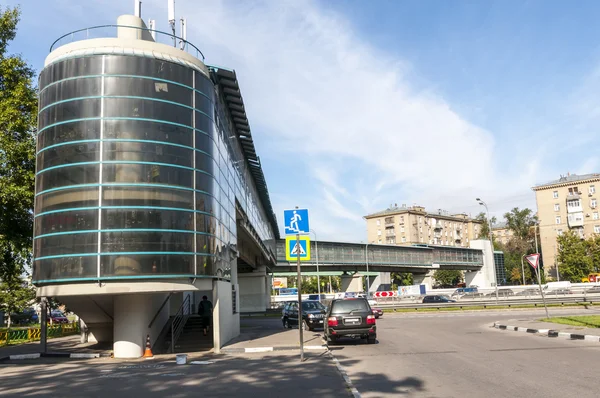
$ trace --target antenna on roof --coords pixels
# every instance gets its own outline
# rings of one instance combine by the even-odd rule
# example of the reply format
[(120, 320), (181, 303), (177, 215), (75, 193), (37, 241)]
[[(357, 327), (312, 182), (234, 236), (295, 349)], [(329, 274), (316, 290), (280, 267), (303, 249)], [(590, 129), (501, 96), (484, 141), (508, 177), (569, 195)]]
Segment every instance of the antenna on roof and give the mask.
[(180, 32), (181, 36), (180, 45), (180, 49), (184, 51), (187, 44), (187, 22), (185, 18), (181, 18), (180, 21), (180, 27), (181, 25)]
[(136, 17), (141, 18), (141, 1), (139, 0), (135, 0), (134, 10), (134, 14)]
[(176, 19), (175, 18), (175, 0), (168, 0), (168, 21), (171, 27), (173, 38), (174, 47), (178, 46), (177, 45), (176, 35), (175, 24)]
[(156, 22), (154, 19), (150, 19), (148, 22), (148, 28), (153, 39), (154, 40), (156, 40)]

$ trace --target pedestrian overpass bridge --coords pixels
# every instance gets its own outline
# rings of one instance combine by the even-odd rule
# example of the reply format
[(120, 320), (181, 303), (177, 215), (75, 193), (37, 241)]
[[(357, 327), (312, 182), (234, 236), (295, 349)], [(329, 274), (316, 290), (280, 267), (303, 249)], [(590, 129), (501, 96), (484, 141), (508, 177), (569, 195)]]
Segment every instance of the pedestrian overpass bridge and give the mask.
[[(320, 271), (330, 271), (363, 272), (367, 270), (367, 263), (369, 272), (409, 272), (415, 274), (424, 274), (433, 269), (451, 269), (473, 271), (479, 271), (484, 264), (483, 250), (471, 248), (437, 246), (425, 245), (405, 246), (317, 241), (310, 241), (311, 261), (302, 262), (302, 271), (315, 271), (318, 263)], [(285, 240), (279, 239), (277, 243), (276, 264), (272, 272), (291, 272), (296, 270), (297, 264), (286, 260), (285, 249)]]

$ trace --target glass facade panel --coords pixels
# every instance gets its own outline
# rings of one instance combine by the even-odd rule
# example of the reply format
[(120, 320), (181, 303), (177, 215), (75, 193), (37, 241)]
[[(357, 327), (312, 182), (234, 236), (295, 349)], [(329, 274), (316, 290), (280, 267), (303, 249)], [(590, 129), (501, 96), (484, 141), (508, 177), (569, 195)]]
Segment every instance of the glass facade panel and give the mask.
[(192, 126), (192, 110), (188, 108), (173, 104), (145, 99), (115, 98), (105, 100), (104, 111), (105, 117), (111, 118), (114, 117), (151, 119), (154, 120), (176, 123), (188, 126)]
[(163, 163), (178, 165), (189, 167), (193, 167), (192, 149), (178, 147), (153, 143), (129, 142), (104, 142), (104, 161), (124, 161), (133, 162), (137, 161)]
[(103, 206), (118, 206), (151, 207), (164, 207), (188, 209), (193, 209), (193, 191), (177, 190), (166, 188), (139, 187), (129, 186), (107, 186), (103, 188)]
[(152, 98), (156, 98), (165, 101), (174, 102), (192, 107), (192, 89), (178, 84), (144, 78), (122, 77), (105, 77), (105, 96), (132, 96)]
[(97, 120), (87, 120), (58, 125), (43, 130), (38, 136), (37, 147), (38, 151), (50, 146), (67, 142), (85, 140), (100, 140), (100, 127), (101, 121)]
[(89, 98), (58, 103), (43, 110), (39, 113), (38, 120), (40, 130), (49, 125), (62, 122), (67, 122), (71, 120), (78, 119), (98, 117), (100, 114), (100, 108), (101, 100), (98, 98)]
[(87, 278), (92, 278), (97, 276), (97, 256), (75, 256), (71, 257), (65, 257), (37, 260), (33, 264), (33, 281), (44, 281), (70, 279)]
[(64, 159), (69, 159), (71, 163), (90, 162), (99, 161), (99, 142), (89, 142), (87, 143), (79, 143), (54, 147), (40, 152), (37, 157), (37, 165), (38, 171), (50, 167), (64, 164)]
[(193, 75), (192, 70), (181, 65), (158, 59), (130, 56), (106, 55), (105, 74), (118, 74), (142, 76), (147, 76), (177, 82), (187, 86), (192, 87)]
[(104, 135), (105, 139), (140, 140), (156, 141), (181, 145), (192, 147), (193, 143), (193, 129), (165, 123), (152, 122), (139, 120), (105, 120)]
[(157, 184), (179, 186), (189, 188), (193, 187), (192, 176), (194, 171), (181, 168), (152, 164), (103, 164), (103, 183)]
[(143, 209), (104, 209), (102, 212), (102, 229), (161, 229), (184, 230), (194, 231), (194, 227), (193, 212), (185, 211), (157, 210)]
[(156, 254), (146, 255), (142, 254), (128, 255), (117, 255), (102, 255), (100, 267), (101, 275), (111, 277), (126, 276), (124, 277), (151, 275), (176, 275), (189, 276), (194, 275), (194, 255), (171, 255)]
[(101, 77), (92, 78), (65, 80), (48, 87), (40, 93), (39, 104), (41, 110), (48, 105), (57, 102), (73, 98), (96, 96), (101, 96)]
[(39, 195), (35, 198), (35, 213), (38, 214), (50, 211), (75, 208), (88, 207), (94, 207), (98, 206), (99, 200), (98, 187), (92, 187), (90, 188), (82, 188), (56, 191), (46, 193)]
[[(42, 90), (51, 83), (57, 82), (68, 78), (72, 78), (80, 76), (99, 75), (102, 73), (102, 67), (101, 56), (97, 56), (95, 57), (90, 57), (72, 58), (51, 64), (44, 68), (44, 69), (40, 75), (39, 84), (40, 90)], [(85, 79), (77, 79), (79, 81)]]
[(38, 193), (47, 190), (60, 187), (84, 184), (95, 184), (99, 182), (99, 164), (88, 164), (84, 165), (62, 167), (48, 170), (38, 174), (36, 177), (36, 190)]
[(155, 231), (157, 232), (140, 232), (136, 231), (130, 232), (120, 231), (118, 232), (102, 232), (102, 244), (101, 248), (103, 253), (118, 252), (175, 252), (179, 253), (184, 252), (194, 253), (194, 233), (178, 233)]
[(98, 209), (92, 209), (90, 210), (77, 210), (54, 213), (43, 215), (35, 219), (34, 228), (35, 236), (53, 233), (57, 233), (71, 231), (96, 230), (98, 226)]
[(98, 249), (98, 233), (94, 232), (95, 233), (80, 233), (41, 237), (34, 240), (33, 249), (35, 258), (50, 256), (90, 253), (96, 253)]

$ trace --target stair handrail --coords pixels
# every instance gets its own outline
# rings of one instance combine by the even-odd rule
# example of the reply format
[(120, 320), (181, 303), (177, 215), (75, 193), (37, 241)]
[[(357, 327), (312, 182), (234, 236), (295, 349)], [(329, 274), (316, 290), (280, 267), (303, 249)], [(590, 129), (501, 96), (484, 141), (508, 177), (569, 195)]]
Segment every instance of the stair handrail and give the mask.
[(161, 312), (169, 300), (170, 300), (172, 293), (169, 293), (169, 294), (164, 301), (156, 313), (148, 326), (148, 330), (149, 329), (151, 328)]
[(191, 303), (190, 299), (191, 295), (187, 295), (173, 318), (171, 322), (171, 353), (174, 353), (175, 347), (175, 343), (178, 339), (188, 319), (191, 314)]

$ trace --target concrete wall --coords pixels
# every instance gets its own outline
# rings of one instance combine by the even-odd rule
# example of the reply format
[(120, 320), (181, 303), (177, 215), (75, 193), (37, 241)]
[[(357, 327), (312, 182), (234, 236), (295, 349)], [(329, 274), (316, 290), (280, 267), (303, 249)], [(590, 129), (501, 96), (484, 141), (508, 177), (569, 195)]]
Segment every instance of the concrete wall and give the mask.
[(434, 270), (430, 270), (427, 274), (413, 274), (413, 283), (416, 285), (422, 285), (420, 284), (426, 285), (426, 289), (429, 290), (432, 288), (434, 280), (433, 281), (433, 276)]
[(213, 314), (213, 335), (215, 352), (219, 353), (221, 348), (232, 339), (240, 334), (240, 319), (239, 312), (234, 314), (232, 306), (232, 285), (228, 282), (215, 280), (213, 283), (213, 303), (214, 307)]
[(239, 312), (263, 312), (270, 306), (270, 287), (267, 286), (268, 280), (265, 268), (249, 273), (238, 274), (237, 278), (239, 285)]

